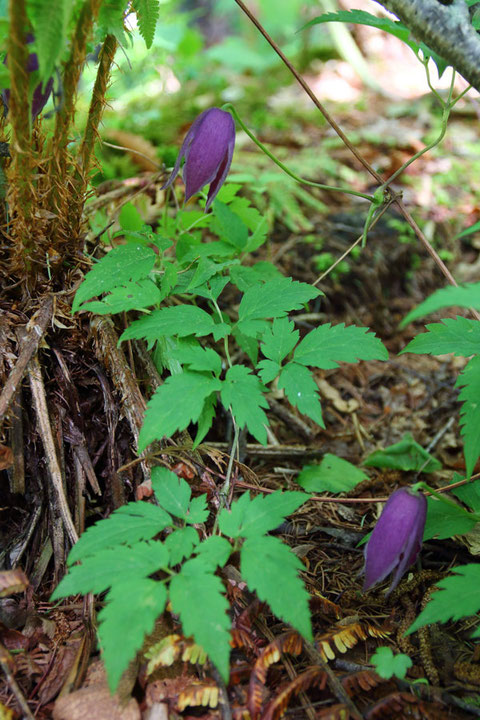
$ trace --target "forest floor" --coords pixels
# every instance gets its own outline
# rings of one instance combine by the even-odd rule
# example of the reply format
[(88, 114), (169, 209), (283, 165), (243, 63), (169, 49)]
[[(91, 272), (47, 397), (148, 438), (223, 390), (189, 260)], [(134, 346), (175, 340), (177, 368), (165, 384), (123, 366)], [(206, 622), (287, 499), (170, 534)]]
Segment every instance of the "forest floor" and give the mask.
[[(225, 689), (211, 668), (178, 660), (146, 677), (146, 659), (141, 653), (123, 677), (118, 697), (110, 698), (93, 633), (86, 623), (88, 604), (79, 599), (53, 606), (48, 599), (64, 569), (64, 557), (58, 557), (54, 524), (60, 522), (48, 490), (40, 442), (30, 410), (30, 386), (23, 387), (26, 490), (11, 488), (13, 454), (8, 443), (0, 447), (0, 568), (22, 567), (30, 581), (26, 591), (0, 599), (0, 641), (6, 650), (0, 657), (0, 719), (25, 717), (17, 702), (23, 696), (35, 718), (82, 719), (245, 718), (279, 718), (288, 705), (288, 718), (350, 718), (346, 695), (366, 720), (385, 718), (467, 718), (480, 715), (480, 669), (478, 651), (470, 639), (472, 621), (433, 626), (407, 638), (402, 635), (428, 599), (432, 585), (455, 565), (475, 562), (479, 546), (474, 537), (426, 541), (419, 560), (387, 599), (384, 584), (364, 594), (362, 588), (363, 549), (357, 544), (374, 525), (384, 500), (397, 488), (415, 483), (419, 473), (361, 466), (370, 453), (398, 442), (408, 433), (439, 460), (443, 469), (427, 476), (433, 486), (440, 487), (465, 470), (455, 381), (465, 362), (464, 358), (397, 355), (423, 326), (420, 322), (398, 329), (407, 312), (446, 281), (399, 215), (391, 210), (371, 232), (365, 250), (347, 259), (318, 283), (325, 297), (294, 317), (300, 331), (312, 329), (320, 322), (355, 324), (371, 328), (390, 350), (389, 362), (363, 362), (316, 373), (326, 430), (297, 414), (278, 396), (268, 412), (272, 432), (267, 448), (245, 439), (233, 479), (239, 492), (266, 493), (279, 488), (295, 489), (298, 473), (330, 452), (363, 469), (369, 477), (347, 494), (318, 493), (278, 532), (305, 564), (304, 580), (310, 593), (316, 648), (338, 681), (338, 685), (302, 651), (300, 638), (281, 624), (247, 590), (233, 564), (225, 580), (238, 632), (232, 652), (230, 685)], [(145, 491), (141, 469), (135, 465), (131, 431), (114, 384), (101, 367), (86, 313), (77, 317), (60, 317), (41, 351), (49, 409), (63, 455), (71, 513), (90, 524)], [(457, 240), (454, 235), (480, 218), (478, 123), (475, 104), (466, 101), (457, 107), (444, 146), (415, 163), (396, 184), (408, 206), (459, 282), (479, 280), (480, 270), (479, 235)], [(254, 259), (274, 262), (283, 274), (312, 284), (361, 234), (365, 214), (362, 203), (314, 190), (315, 203), (307, 204), (301, 196), (278, 204), (269, 243), (257, 252)], [(367, 97), (362, 111), (340, 103), (335, 116), (363, 156), (387, 177), (419, 148), (432, 117), (431, 98), (406, 99), (402, 110), (391, 116), (389, 98)], [(288, 132), (267, 132), (261, 140), (274, 146), (279, 155), (293, 155), (297, 170), (324, 183), (321, 167), (311, 168), (317, 147), (329, 145), (328, 160), (343, 164), (356, 179), (359, 170), (328, 128), (305, 125)], [(231, 428), (220, 416), (199, 450), (202, 464), (180, 448), (174, 470), (190, 481), (195, 492), (211, 492), (211, 482), (226, 468)], [(410, 655), (413, 664), (404, 680), (380, 678), (368, 661), (379, 644)], [(231, 175), (256, 168), (252, 150), (240, 141)], [(94, 482), (80, 490), (75, 484), (86, 475), (83, 453), (87, 454), (101, 493), (94, 492)], [(148, 399), (145, 370), (133, 351), (127, 358)], [(165, 619), (155, 631), (156, 639), (181, 632), (177, 622)], [(2, 332), (7, 336), (14, 316), (3, 318)], [(149, 191), (152, 216), (160, 193)], [(449, 311), (428, 320), (456, 315)], [(10, 367), (16, 358), (3, 360)]]

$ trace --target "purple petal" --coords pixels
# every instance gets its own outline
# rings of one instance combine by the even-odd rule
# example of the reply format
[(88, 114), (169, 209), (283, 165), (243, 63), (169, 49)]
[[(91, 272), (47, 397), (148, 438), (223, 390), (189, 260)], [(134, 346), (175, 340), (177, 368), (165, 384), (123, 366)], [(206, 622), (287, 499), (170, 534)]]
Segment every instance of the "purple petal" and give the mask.
[(219, 191), (225, 180), (230, 168), (233, 156), (234, 144), (234, 140), (228, 144), (227, 152), (223, 159), (216, 176), (210, 184), (205, 211), (208, 210)]
[(165, 184), (159, 189), (163, 190), (168, 188), (174, 181), (179, 171), (182, 159), (186, 154), (195, 134), (196, 129), (201, 123), (206, 110), (195, 119), (187, 133), (181, 147), (174, 167), (170, 176)]
[(425, 496), (412, 492), (407, 488), (403, 488), (393, 493), (388, 500), (367, 544), (365, 551), (365, 590), (382, 580), (394, 570), (396, 570), (389, 592), (394, 589), (405, 571), (415, 559), (420, 549), (426, 517), (427, 502)]

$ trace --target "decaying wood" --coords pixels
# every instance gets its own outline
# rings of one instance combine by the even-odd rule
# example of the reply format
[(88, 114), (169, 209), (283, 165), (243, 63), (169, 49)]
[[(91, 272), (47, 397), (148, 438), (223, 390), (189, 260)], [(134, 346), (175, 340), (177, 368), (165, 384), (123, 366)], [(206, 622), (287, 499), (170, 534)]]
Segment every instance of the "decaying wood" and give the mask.
[(78, 535), (74, 525), (67, 501), (63, 484), (62, 476), (49, 417), (45, 389), (38, 357), (35, 356), (31, 361), (31, 366), (29, 374), (31, 389), (34, 403), (38, 429), (43, 444), (49, 473), (59, 512), (65, 529), (72, 545), (78, 541)]
[(26, 327), (28, 333), (23, 341), (21, 350), (16, 363), (8, 378), (0, 395), (0, 428), (11, 404), (32, 357), (36, 352), (40, 342), (52, 318), (53, 312), (53, 298), (48, 296), (35, 317), (30, 320)]

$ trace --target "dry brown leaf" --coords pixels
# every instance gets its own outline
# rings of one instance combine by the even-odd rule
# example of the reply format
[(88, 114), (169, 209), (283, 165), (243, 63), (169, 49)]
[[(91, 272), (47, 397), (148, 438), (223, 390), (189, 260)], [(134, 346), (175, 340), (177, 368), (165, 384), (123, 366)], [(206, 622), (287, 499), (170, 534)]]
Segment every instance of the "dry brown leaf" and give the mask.
[(285, 686), (279, 694), (271, 701), (270, 701), (262, 715), (262, 720), (279, 720), (285, 712), (292, 695), (298, 695), (300, 692), (305, 691), (312, 687), (319, 687), (320, 691), (325, 688), (327, 681), (327, 673), (318, 666), (314, 666), (304, 671)]
[(16, 569), (14, 570), (0, 571), (0, 598), (22, 592), (28, 587), (29, 581), (22, 569)]
[(340, 392), (325, 380), (320, 378), (316, 378), (316, 382), (319, 389), (320, 393), (325, 399), (330, 401), (335, 409), (342, 413), (350, 414), (359, 408), (359, 402), (353, 398), (347, 401), (342, 398)]
[(326, 661), (335, 659), (335, 651), (333, 647), (339, 652), (344, 653), (355, 646), (359, 640), (365, 640), (368, 636), (375, 637), (387, 637), (390, 632), (379, 629), (367, 623), (354, 622), (348, 625), (334, 627), (332, 631), (326, 633), (317, 639), (318, 648), (324, 660)]
[(218, 704), (219, 692), (218, 687), (214, 680), (202, 682), (193, 682), (184, 690), (179, 695), (177, 705), (178, 710), (181, 712), (187, 707), (192, 706), (201, 706), (205, 707), (216, 708)]

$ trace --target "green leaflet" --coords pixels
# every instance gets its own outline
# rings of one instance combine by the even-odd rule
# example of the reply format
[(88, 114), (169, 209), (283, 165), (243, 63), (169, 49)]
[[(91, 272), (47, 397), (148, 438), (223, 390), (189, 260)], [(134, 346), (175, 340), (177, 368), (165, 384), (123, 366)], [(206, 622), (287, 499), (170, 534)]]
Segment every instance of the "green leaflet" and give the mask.
[(41, 80), (45, 83), (53, 74), (55, 66), (58, 62), (66, 45), (66, 30), (71, 8), (70, 0), (49, 0), (45, 2), (41, 0), (29, 0), (28, 5), (29, 15), (32, 22), (35, 41), (35, 49), (38, 59)]
[(293, 360), (303, 365), (326, 369), (337, 368), (340, 361), (355, 363), (361, 360), (388, 360), (388, 352), (382, 343), (372, 332), (368, 332), (368, 327), (346, 326), (342, 323), (334, 326), (328, 323), (319, 326), (304, 337), (295, 350)]
[(417, 335), (399, 354), (410, 352), (418, 354), (440, 354), (454, 353), (454, 355), (467, 357), (480, 353), (480, 323), (476, 320), (458, 316), (454, 319), (444, 319), (439, 323), (428, 324), (426, 328), (428, 332)]
[(186, 561), (178, 575), (173, 577), (170, 584), (170, 599), (173, 611), (179, 615), (185, 636), (192, 635), (197, 643), (206, 651), (212, 661), (217, 667), (225, 682), (228, 683), (229, 672), (230, 636), (229, 630), (231, 625), (227, 612), (228, 608), (228, 603), (224, 595), (224, 589), (220, 580), (203, 561), (202, 556)]
[(83, 282), (77, 290), (72, 307), (72, 312), (78, 311), (83, 303), (93, 297), (110, 291), (114, 288), (130, 281), (136, 281), (146, 278), (154, 267), (156, 256), (153, 250), (140, 244), (134, 243), (128, 243), (113, 249), (102, 258), (87, 274)]
[(264, 332), (262, 338), (261, 350), (264, 356), (272, 361), (280, 364), (293, 349), (298, 342), (299, 338), (299, 331), (295, 329), (294, 323), (286, 317), (281, 318), (275, 318), (272, 324)]
[(154, 38), (155, 30), (159, 15), (159, 0), (132, 0), (132, 6), (137, 15), (138, 26), (147, 48), (151, 47)]
[(183, 337), (191, 335), (202, 336), (207, 335), (213, 332), (215, 325), (213, 318), (205, 311), (193, 305), (176, 305), (155, 310), (149, 314), (130, 324), (120, 337), (119, 343), (130, 339), (143, 339), (152, 342), (163, 336), (176, 336)]
[(139, 435), (138, 447), (140, 452), (152, 442), (165, 436), (169, 437), (179, 430), (183, 430), (192, 422), (197, 422), (201, 415), (206, 399), (214, 392), (220, 390), (221, 386), (220, 381), (207, 374), (186, 371), (180, 374), (168, 377), (164, 384), (158, 388), (148, 403), (143, 426)]
[(207, 518), (209, 513), (206, 504), (206, 496), (202, 495), (191, 500), (191, 489), (189, 485), (185, 480), (166, 468), (162, 467), (154, 467), (152, 470), (152, 486), (159, 504), (172, 515), (185, 521), (192, 524), (204, 522)]
[(301, 412), (309, 417), (321, 427), (325, 427), (322, 416), (322, 410), (318, 391), (318, 387), (310, 371), (302, 365), (292, 362), (284, 366), (279, 377), (278, 388), (284, 389), (289, 402)]
[(251, 434), (262, 444), (266, 444), (267, 440), (266, 425), (268, 425), (268, 419), (262, 409), (268, 407), (267, 401), (262, 391), (262, 386), (258, 378), (246, 367), (242, 365), (235, 365), (227, 371), (224, 383), (221, 388), (221, 400), (226, 409), (230, 408), (235, 419), (240, 428), (246, 426)]
[(390, 647), (379, 647), (370, 659), (371, 663), (375, 666), (375, 670), (379, 676), (385, 679), (389, 679), (392, 677), (405, 678), (408, 669), (413, 665), (412, 661), (408, 655), (402, 653), (398, 653), (394, 655)]
[(324, 294), (307, 283), (298, 282), (286, 277), (282, 277), (268, 281), (261, 285), (254, 286), (246, 290), (240, 303), (239, 310), (239, 320), (243, 321), (279, 317), (286, 315), (289, 311), (301, 308), (307, 301)]
[(428, 314), (447, 307), (456, 306), (464, 308), (469, 308), (480, 309), (480, 283), (472, 283), (461, 286), (449, 286), (436, 291), (407, 315), (400, 324), (400, 328), (404, 327), (409, 323)]
[(137, 651), (141, 649), (146, 635), (153, 632), (155, 621), (165, 608), (167, 597), (167, 592), (164, 584), (148, 579), (141, 579), (135, 578), (126, 580), (115, 585), (106, 597), (106, 606), (100, 610), (98, 617), (99, 626), (98, 633), (104, 661), (107, 669), (108, 684), (112, 693), (116, 690), (121, 677)]
[(142, 540), (149, 540), (166, 528), (172, 525), (172, 517), (159, 507), (148, 503), (139, 501), (129, 503), (117, 509), (106, 519), (100, 521), (86, 530), (69, 553), (68, 560), (69, 565), (95, 554), (99, 549), (114, 548), (124, 544), (131, 545)]
[(309, 499), (307, 494), (300, 492), (287, 492), (275, 491), (274, 493), (264, 496), (258, 496), (251, 500), (248, 492), (244, 493), (232, 506), (230, 510), (224, 509), (219, 514), (219, 528), (223, 534), (233, 538), (259, 536), (277, 528), (285, 519), (289, 515), (297, 509)]
[(354, 465), (347, 461), (327, 452), (319, 464), (304, 466), (296, 481), (302, 487), (308, 492), (329, 492), (333, 493), (348, 492), (354, 488), (357, 484), (368, 478), (366, 474)]
[(466, 467), (466, 476), (470, 477), (480, 454), (480, 356), (475, 356), (470, 360), (465, 368), (458, 378), (455, 387), (461, 387), (459, 395), (459, 400), (463, 402), (460, 412), (461, 433), (464, 439), (464, 452)]
[[(456, 620), (476, 614), (480, 609), (480, 594), (478, 590), (480, 583), (480, 564), (470, 564), (454, 568), (454, 574), (443, 579), (435, 585), (440, 591), (432, 593), (431, 599), (407, 631), (407, 635), (426, 625), (438, 622), (445, 622), (451, 619)], [(480, 633), (477, 628), (473, 636), (478, 637)]]
[(303, 567), (302, 563), (290, 549), (276, 537), (268, 536), (252, 536), (245, 541), (241, 550), (241, 573), (249, 588), (256, 591), (259, 599), (268, 603), (273, 613), (294, 627), (308, 640), (312, 641), (312, 632), (308, 601), (309, 596), (298, 574)]

